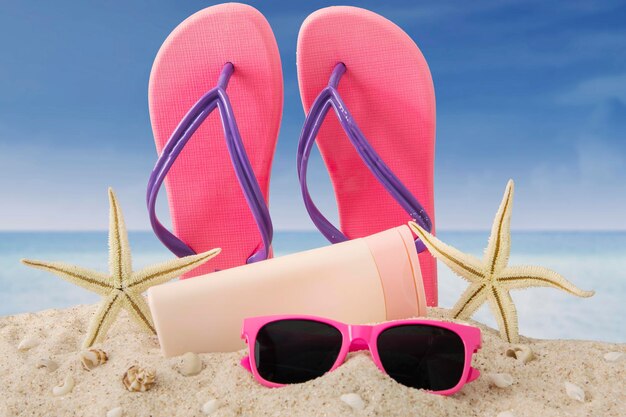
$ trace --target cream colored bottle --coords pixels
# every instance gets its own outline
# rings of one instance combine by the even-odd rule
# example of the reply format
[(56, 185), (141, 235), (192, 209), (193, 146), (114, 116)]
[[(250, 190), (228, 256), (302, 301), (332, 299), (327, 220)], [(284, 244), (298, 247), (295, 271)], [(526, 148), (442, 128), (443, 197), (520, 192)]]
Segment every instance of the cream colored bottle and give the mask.
[(411, 231), (406, 225), (366, 237), (217, 272), (206, 275), (153, 287), (148, 290), (149, 303), (162, 350), (165, 356), (174, 356), (189, 352), (222, 352), (238, 350), (245, 346), (240, 336), (243, 319), (247, 317), (278, 314), (303, 314), (321, 316), (352, 324), (374, 323), (389, 320), (426, 315), (426, 303), (418, 259)]

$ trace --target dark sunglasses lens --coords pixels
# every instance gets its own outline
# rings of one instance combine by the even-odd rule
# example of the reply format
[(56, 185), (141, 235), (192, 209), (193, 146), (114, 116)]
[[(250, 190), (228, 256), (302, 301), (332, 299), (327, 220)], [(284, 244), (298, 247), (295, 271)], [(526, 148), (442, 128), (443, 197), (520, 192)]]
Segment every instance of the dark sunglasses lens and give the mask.
[(425, 325), (401, 325), (386, 329), (378, 336), (377, 345), (381, 362), (388, 375), (398, 382), (410, 387), (435, 391), (443, 391), (455, 387), (460, 381), (465, 365), (465, 349), (462, 339), (454, 332), (440, 327)]
[(301, 383), (321, 376), (330, 370), (338, 357), (342, 344), (342, 335), (340, 331), (331, 325), (309, 320), (294, 320), (277, 321), (265, 325), (258, 331), (254, 349), (255, 360), (257, 369), (261, 377), (268, 381), (283, 384)]

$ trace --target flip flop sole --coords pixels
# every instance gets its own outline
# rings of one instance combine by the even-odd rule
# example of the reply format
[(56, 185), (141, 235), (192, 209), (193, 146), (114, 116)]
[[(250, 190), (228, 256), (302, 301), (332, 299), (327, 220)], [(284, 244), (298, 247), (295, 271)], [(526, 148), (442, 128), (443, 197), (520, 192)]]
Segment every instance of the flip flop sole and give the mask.
[[(168, 37), (157, 54), (150, 77), (149, 90), (149, 109), (157, 150), (160, 154), (169, 137), (180, 121), (200, 97), (215, 86), (222, 68), (228, 61), (236, 67), (227, 88), (244, 145), (264, 197), (268, 201), (270, 172), (281, 118), (283, 101), (283, 85), (281, 63), (277, 45), (271, 28), (260, 12), (250, 6), (234, 3), (228, 3), (210, 7), (195, 13), (179, 25)], [(262, 243), (257, 227), (236, 177), (227, 149), (219, 116), (216, 111), (209, 116), (187, 144), (174, 164), (165, 181), (174, 233), (197, 253), (216, 247), (222, 248), (221, 254), (209, 263), (194, 270), (188, 277), (245, 264), (247, 259)]]
[[(376, 152), (424, 207), (434, 224), (433, 171), (435, 132), (435, 94), (429, 69), (421, 52), (411, 38), (395, 24), (372, 12), (355, 7), (337, 6), (322, 9), (310, 15), (303, 24), (298, 39), (297, 59), (299, 84), (304, 108), (307, 113), (319, 92), (327, 85), (331, 72), (337, 63), (343, 62), (347, 69), (339, 84), (338, 90), (357, 123)], [(330, 175), (337, 201), (342, 231), (350, 238), (362, 237), (403, 224), (410, 220), (408, 215), (369, 171), (346, 136), (336, 118), (331, 115), (324, 122), (316, 140)], [(426, 251), (419, 256), (428, 305), (437, 305), (436, 266), (434, 258)]]

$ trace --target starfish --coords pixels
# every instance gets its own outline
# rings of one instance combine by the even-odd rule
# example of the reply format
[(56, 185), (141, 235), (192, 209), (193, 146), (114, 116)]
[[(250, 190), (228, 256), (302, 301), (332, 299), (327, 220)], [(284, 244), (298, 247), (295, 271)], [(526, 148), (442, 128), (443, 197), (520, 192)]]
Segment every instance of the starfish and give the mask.
[(124, 219), (113, 190), (109, 188), (110, 213), (109, 218), (109, 275), (81, 267), (60, 262), (49, 262), (21, 259), (25, 265), (53, 273), (63, 279), (100, 295), (102, 300), (90, 323), (87, 335), (82, 346), (87, 348), (103, 340), (121, 309), (127, 310), (132, 318), (144, 329), (154, 334), (156, 330), (146, 301), (142, 293), (152, 286), (164, 283), (191, 270), (219, 254), (221, 248), (213, 249), (203, 253), (176, 259), (147, 267), (137, 272), (132, 271), (131, 253)]
[(413, 221), (408, 224), (424, 243), (432, 255), (444, 263), (459, 276), (467, 280), (470, 284), (451, 311), (451, 316), (456, 319), (468, 319), (483, 303), (488, 302), (496, 319), (502, 338), (510, 343), (517, 343), (519, 339), (517, 313), (508, 290), (532, 287), (553, 287), (580, 297), (591, 297), (595, 292), (579, 289), (555, 271), (539, 266), (508, 266), (510, 250), (510, 224), (514, 187), (513, 181), (509, 180), (501, 203), (493, 224), (488, 244), (482, 261), (472, 255), (464, 253), (444, 243), (426, 231)]

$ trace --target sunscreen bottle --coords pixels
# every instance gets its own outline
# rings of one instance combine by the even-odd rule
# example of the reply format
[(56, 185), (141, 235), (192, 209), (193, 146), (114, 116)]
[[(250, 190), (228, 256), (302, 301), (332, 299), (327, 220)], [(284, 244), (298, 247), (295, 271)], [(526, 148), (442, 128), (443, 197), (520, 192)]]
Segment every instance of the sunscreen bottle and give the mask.
[(363, 238), (359, 238), (329, 246), (266, 260), (205, 275), (152, 287), (148, 291), (148, 300), (163, 353), (166, 357), (175, 356), (188, 352), (227, 352), (245, 348), (240, 336), (243, 319), (248, 317), (278, 314), (301, 314), (321, 316), (352, 324), (364, 324), (426, 315), (426, 302), (418, 258), (412, 234), (408, 226), (404, 225)]

